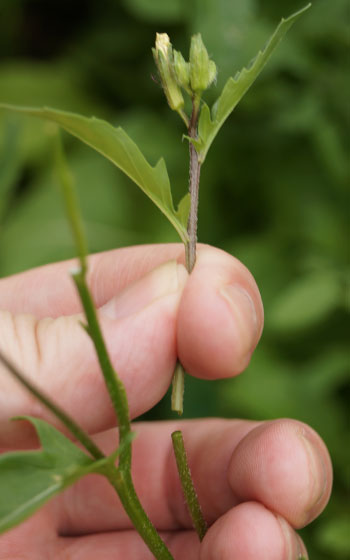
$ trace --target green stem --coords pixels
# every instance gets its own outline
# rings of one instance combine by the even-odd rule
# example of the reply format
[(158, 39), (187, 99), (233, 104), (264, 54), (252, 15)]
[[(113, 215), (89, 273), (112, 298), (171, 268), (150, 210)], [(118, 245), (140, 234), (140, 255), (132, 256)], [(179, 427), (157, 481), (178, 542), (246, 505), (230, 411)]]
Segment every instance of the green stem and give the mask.
[(183, 405), (184, 383), (184, 379), (185, 373), (183, 367), (179, 361), (178, 361), (175, 368), (173, 376), (173, 382), (171, 400), (171, 409), (176, 412), (181, 416), (183, 412)]
[[(109, 357), (98, 320), (96, 310), (91, 295), (87, 286), (84, 271), (79, 271), (71, 274), (77, 288), (87, 321), (86, 330), (93, 342), (103, 376), (110, 397), (118, 420), (118, 424), (120, 440), (120, 444), (123, 444), (125, 440), (129, 436), (131, 429), (128, 404), (126, 392), (123, 384), (117, 375)], [(129, 442), (123, 449), (120, 455), (119, 462), (120, 467), (127, 469), (131, 469), (131, 443)]]
[(85, 448), (95, 459), (101, 459), (105, 457), (101, 450), (94, 443), (87, 434), (67, 413), (56, 404), (43, 392), (30, 381), (26, 376), (21, 373), (15, 365), (11, 362), (0, 351), (0, 360), (13, 377), (23, 386), (39, 401), (64, 424), (71, 433)]
[(83, 273), (86, 274), (87, 268), (87, 263), (88, 247), (81, 214), (77, 197), (74, 187), (73, 178), (67, 165), (64, 156), (61, 137), (58, 131), (55, 137), (56, 144), (54, 153), (55, 153), (56, 164), (60, 179), (60, 183), (67, 216), (72, 232)]
[(195, 529), (198, 535), (200, 540), (202, 540), (207, 530), (207, 525), (201, 510), (189, 467), (182, 434), (181, 431), (176, 431), (172, 433), (172, 438), (177, 467), (179, 474), (182, 487), (185, 498), (192, 520)]
[(109, 466), (105, 473), (109, 481), (116, 491), (123, 505), (126, 512), (140, 535), (157, 560), (174, 560), (173, 557), (145, 512), (139, 500), (134, 488), (131, 476), (130, 471), (117, 468), (113, 466)]

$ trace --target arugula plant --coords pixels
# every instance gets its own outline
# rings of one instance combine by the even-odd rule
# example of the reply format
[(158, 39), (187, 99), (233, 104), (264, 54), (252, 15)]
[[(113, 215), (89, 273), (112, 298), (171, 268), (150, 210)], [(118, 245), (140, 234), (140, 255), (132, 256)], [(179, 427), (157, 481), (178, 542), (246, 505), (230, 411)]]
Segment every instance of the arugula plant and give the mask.
[[(107, 458), (83, 429), (40, 389), (36, 386), (0, 352), (0, 360), (11, 375), (63, 423), (78, 443), (79, 447), (45, 421), (26, 416), (13, 419), (29, 421), (36, 430), (41, 446), (41, 450), (4, 453), (0, 458), (0, 533), (12, 528), (27, 518), (51, 498), (86, 474), (94, 472), (106, 477), (116, 491), (130, 519), (157, 560), (169, 560), (173, 557), (144, 511), (135, 491), (131, 473), (133, 433), (131, 427), (127, 397), (124, 387), (110, 360), (101, 331), (95, 306), (86, 281), (88, 249), (72, 178), (67, 165), (58, 133), (55, 135), (55, 165), (79, 259), (79, 267), (71, 273), (85, 312), (86, 322), (83, 326), (93, 342), (107, 389), (113, 405), (118, 426), (119, 440), (116, 450)], [(186, 127), (190, 158), (189, 171), (189, 189), (175, 209), (165, 162), (161, 158), (154, 167), (147, 161), (138, 147), (122, 128), (116, 128), (102, 120), (48, 108), (28, 108), (1, 104), (0, 108), (42, 118), (58, 125), (106, 157), (140, 187), (170, 221), (184, 243), (187, 269), (191, 273), (196, 259), (198, 195), (201, 167), (214, 140), (221, 127), (257, 77), (284, 35), (297, 19), (309, 8), (310, 3), (300, 11), (281, 21), (265, 46), (247, 66), (228, 79), (216, 102), (210, 108), (202, 98), (203, 92), (216, 81), (216, 64), (210, 60), (200, 34), (192, 36), (188, 62), (173, 48), (167, 34), (158, 34), (153, 54), (163, 89), (170, 108), (178, 113)], [(185, 498), (199, 539), (203, 538), (207, 529), (191, 477), (181, 431), (171, 434), (175, 458)], [(184, 370), (178, 362), (173, 376), (172, 409), (181, 415), (183, 408)], [(185, 110), (185, 96), (191, 103), (190, 115)]]

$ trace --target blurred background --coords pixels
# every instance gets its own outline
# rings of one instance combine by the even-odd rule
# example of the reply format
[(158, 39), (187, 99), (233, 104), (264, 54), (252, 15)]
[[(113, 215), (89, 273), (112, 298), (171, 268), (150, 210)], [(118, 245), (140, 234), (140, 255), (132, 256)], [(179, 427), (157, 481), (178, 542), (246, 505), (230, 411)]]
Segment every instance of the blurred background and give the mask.
[[(350, 555), (346, 468), (349, 463), (348, 417), (349, 391), (347, 372), (349, 356), (346, 345), (346, 269), (349, 239), (346, 191), (348, 147), (345, 130), (349, 123), (349, 73), (345, 69), (345, 55), (349, 40), (347, 0), (315, 0), (312, 8), (291, 29), (264, 71), (223, 127), (203, 166), (200, 197), (199, 240), (222, 248), (240, 258), (252, 271), (263, 294), (267, 325), (257, 351), (246, 373), (237, 379), (213, 383), (188, 379), (185, 397), (185, 417), (219, 416), (258, 419), (292, 417), (307, 422), (320, 433), (331, 451), (335, 471), (334, 494), (323, 516), (302, 532), (313, 560), (347, 559)], [(175, 48), (187, 54), (191, 33), (201, 32), (210, 54), (219, 68), (218, 84), (207, 93), (207, 101), (214, 101), (226, 80), (250, 60), (263, 45), (279, 21), (304, 5), (300, 0), (168, 0), (90, 0), (0, 0), (0, 102), (39, 106), (46, 105), (104, 118), (124, 127), (153, 165), (161, 155), (165, 156), (176, 202), (187, 190), (188, 145), (180, 140), (184, 131), (179, 117), (168, 109), (156, 77), (151, 51), (156, 32), (168, 32)], [(0, 113), (0, 276), (12, 274), (28, 268), (75, 255), (52, 168), (52, 154), (44, 122)], [(123, 174), (91, 149), (64, 134), (69, 162), (75, 176), (92, 252), (133, 244), (177, 241), (176, 234), (161, 213)], [(146, 416), (150, 419), (170, 417), (168, 396)]]

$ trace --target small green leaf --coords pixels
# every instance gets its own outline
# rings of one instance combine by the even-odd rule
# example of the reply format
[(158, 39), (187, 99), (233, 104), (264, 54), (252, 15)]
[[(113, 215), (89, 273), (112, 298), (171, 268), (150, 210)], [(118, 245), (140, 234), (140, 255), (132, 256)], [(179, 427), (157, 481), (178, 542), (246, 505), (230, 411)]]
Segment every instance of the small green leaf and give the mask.
[(0, 533), (5, 531), (25, 520), (52, 497), (87, 473), (100, 471), (109, 459), (105, 458), (98, 461), (92, 459), (54, 427), (42, 420), (27, 416), (16, 418), (16, 420), (27, 420), (32, 423), (36, 430), (42, 446), (41, 450), (12, 452), (0, 454)]
[(268, 41), (266, 45), (251, 62), (249, 66), (244, 68), (233, 77), (230, 77), (226, 83), (220, 96), (212, 107), (211, 114), (209, 108), (204, 104), (200, 115), (198, 127), (200, 149), (196, 148), (198, 152), (200, 162), (203, 163), (210, 147), (220, 128), (258, 76), (280, 41), (288, 30), (294, 23), (312, 4), (308, 4), (304, 8), (285, 19), (283, 18), (273, 34)]
[(168, 174), (164, 160), (161, 158), (154, 167), (149, 164), (136, 144), (121, 127), (116, 128), (107, 122), (94, 117), (89, 118), (76, 114), (48, 108), (29, 108), (4, 104), (0, 104), (0, 108), (9, 110), (45, 119), (58, 124), (67, 131), (103, 155), (119, 168), (143, 190), (165, 215), (173, 225), (182, 240), (186, 243), (188, 239), (187, 230), (187, 217), (183, 217), (183, 211), (175, 210), (173, 203)]

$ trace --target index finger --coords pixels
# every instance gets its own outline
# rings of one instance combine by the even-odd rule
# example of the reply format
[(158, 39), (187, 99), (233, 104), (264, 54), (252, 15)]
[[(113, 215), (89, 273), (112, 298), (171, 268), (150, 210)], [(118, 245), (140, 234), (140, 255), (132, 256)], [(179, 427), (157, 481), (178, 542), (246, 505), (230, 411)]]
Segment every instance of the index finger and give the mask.
[[(196, 265), (185, 288), (179, 309), (177, 325), (177, 343), (178, 355), (189, 373), (199, 377), (210, 378), (229, 377), (244, 370), (261, 335), (263, 324), (263, 307), (258, 288), (251, 274), (242, 263), (222, 250), (206, 245), (198, 244)], [(0, 280), (0, 309), (15, 313), (30, 313), (39, 318), (72, 315), (83, 311), (69, 272), (76, 264), (76, 259), (40, 267)], [(172, 259), (184, 263), (184, 247), (180, 244), (156, 244), (123, 248), (92, 255), (89, 258), (88, 282), (96, 307), (100, 307), (156, 267)]]
[[(53, 318), (77, 313), (82, 310), (74, 285), (70, 277), (70, 271), (77, 266), (77, 258), (46, 265), (0, 279), (0, 309), (9, 311), (13, 313), (30, 313), (39, 318), (49, 316)], [(135, 246), (117, 249), (90, 255), (88, 259), (88, 282), (96, 307), (100, 307), (130, 284), (136, 281), (153, 269), (163, 263), (173, 259), (184, 262), (184, 250), (181, 244), (156, 244)]]

